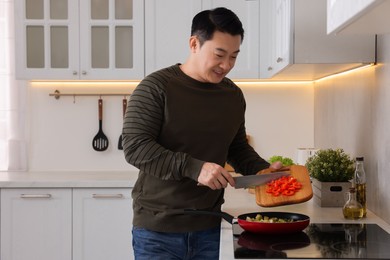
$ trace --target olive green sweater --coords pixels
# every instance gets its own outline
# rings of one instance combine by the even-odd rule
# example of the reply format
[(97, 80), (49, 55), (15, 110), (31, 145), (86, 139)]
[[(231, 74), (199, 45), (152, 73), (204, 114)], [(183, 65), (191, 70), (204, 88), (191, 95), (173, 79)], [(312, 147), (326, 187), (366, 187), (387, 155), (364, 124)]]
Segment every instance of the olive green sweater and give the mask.
[(247, 142), (244, 117), (246, 105), (242, 92), (232, 81), (226, 78), (220, 83), (216, 84), (199, 82), (191, 78), (182, 72), (178, 64), (150, 74), (136, 88), (130, 98), (124, 120), (123, 131), (123, 147), (126, 161), (140, 170), (138, 178), (132, 193), (134, 214), (133, 225), (161, 232), (188, 232), (202, 230), (218, 226), (221, 221), (220, 217), (204, 215), (192, 215), (184, 212), (185, 208), (199, 209), (211, 211), (220, 211), (224, 201), (223, 196), (224, 190), (212, 190), (205, 186), (198, 186), (197, 180), (204, 162), (213, 162), (223, 166), (227, 160), (236, 171), (245, 175), (254, 174), (260, 170), (269, 167), (268, 163), (259, 156)]

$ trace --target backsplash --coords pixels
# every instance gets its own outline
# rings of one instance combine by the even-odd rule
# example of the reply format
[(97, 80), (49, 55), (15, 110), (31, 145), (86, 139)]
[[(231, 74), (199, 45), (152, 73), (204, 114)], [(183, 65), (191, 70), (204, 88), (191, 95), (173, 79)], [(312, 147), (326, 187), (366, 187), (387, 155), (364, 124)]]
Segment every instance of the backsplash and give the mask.
[(314, 88), (315, 120), (314, 126), (315, 148), (340, 147), (353, 156), (364, 156), (367, 176), (367, 207), (390, 224), (390, 196), (388, 190), (390, 183), (389, 173), (390, 165), (390, 90), (389, 86), (390, 78), (390, 35), (378, 35), (377, 56), (378, 63), (375, 67), (364, 69), (348, 75), (327, 80), (316, 82)]
[[(122, 128), (122, 96), (103, 96), (103, 130), (109, 141), (108, 149), (102, 152), (95, 151), (92, 147), (92, 141), (98, 130), (98, 101), (99, 97), (69, 96), (57, 99), (48, 95), (58, 89), (62, 93), (118, 93), (131, 93), (135, 86), (113, 86), (102, 84), (77, 86), (66, 82), (53, 84), (32, 82), (29, 88), (29, 129), (29, 171), (86, 171), (90, 170), (99, 171), (123, 171), (136, 169), (125, 161), (123, 151), (117, 149), (117, 144)], [(313, 129), (313, 83), (262, 83), (261, 84), (241, 87), (246, 98), (247, 104), (246, 119), (247, 133), (251, 136), (252, 146), (266, 159), (273, 155), (278, 154), (294, 158), (296, 147), (312, 147), (314, 142)]]

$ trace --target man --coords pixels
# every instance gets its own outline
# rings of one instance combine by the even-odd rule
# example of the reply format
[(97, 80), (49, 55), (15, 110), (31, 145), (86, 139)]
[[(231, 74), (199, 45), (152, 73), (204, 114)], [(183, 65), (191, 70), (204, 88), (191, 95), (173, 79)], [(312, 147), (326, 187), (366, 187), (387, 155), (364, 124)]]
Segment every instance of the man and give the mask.
[[(234, 66), (244, 35), (241, 22), (233, 12), (225, 8), (217, 8), (212, 10), (202, 11), (193, 18), (189, 43), (190, 53), (185, 64), (177, 64), (153, 73), (145, 78), (132, 93), (125, 116), (123, 130), (123, 142), (125, 157), (129, 163), (140, 169), (139, 176), (132, 193), (134, 214), (133, 225), (133, 246), (136, 259), (219, 259), (220, 217), (188, 214), (183, 210), (188, 208), (212, 211), (220, 211), (223, 203), (224, 188), (235, 185), (233, 178), (223, 167), (227, 160), (236, 171), (245, 175), (254, 174), (270, 166), (268, 162), (261, 158), (247, 142), (245, 127), (245, 102), (242, 92), (232, 81), (225, 77)], [(280, 164), (276, 163), (273, 168), (280, 168)]]

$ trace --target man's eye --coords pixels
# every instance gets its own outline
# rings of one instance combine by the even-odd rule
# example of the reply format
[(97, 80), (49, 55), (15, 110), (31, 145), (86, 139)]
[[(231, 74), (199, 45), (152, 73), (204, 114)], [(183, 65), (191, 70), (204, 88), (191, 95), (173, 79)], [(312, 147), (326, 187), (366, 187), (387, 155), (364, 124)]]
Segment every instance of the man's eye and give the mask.
[(220, 54), (216, 54), (216, 55), (218, 58), (222, 58), (224, 56)]

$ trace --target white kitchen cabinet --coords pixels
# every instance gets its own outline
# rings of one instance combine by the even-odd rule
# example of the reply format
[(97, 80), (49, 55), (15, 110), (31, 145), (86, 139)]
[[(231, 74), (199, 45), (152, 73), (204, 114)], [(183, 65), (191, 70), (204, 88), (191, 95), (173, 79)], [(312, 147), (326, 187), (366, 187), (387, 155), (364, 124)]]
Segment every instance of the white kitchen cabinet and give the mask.
[(17, 189), (1, 189), (1, 259), (8, 260), (50, 260), (54, 259), (59, 260), (72, 260), (72, 210), (71, 189)]
[(240, 48), (240, 52), (235, 66), (228, 76), (235, 79), (242, 78), (259, 78), (259, 52), (258, 48), (259, 34), (259, 5), (258, 1), (233, 0), (193, 0), (189, 1), (171, 0), (160, 1), (158, 0), (145, 0), (145, 57), (146, 75), (159, 69), (178, 63), (184, 63), (189, 54), (189, 41), (192, 19), (196, 14), (202, 10), (210, 9), (222, 6), (230, 9), (235, 12), (243, 24), (245, 32), (243, 43)]
[(130, 188), (30, 188), (1, 188), (1, 259), (12, 260), (88, 260), (111, 259), (119, 260), (124, 259), (134, 259), (133, 255), (131, 230), (132, 226), (132, 201)]
[(179, 63), (184, 63), (189, 53), (189, 40), (191, 29), (192, 17), (201, 10), (201, 1), (197, 0), (189, 0), (185, 1), (181, 0), (145, 0), (145, 74), (147, 75), (157, 70)]
[(389, 15), (390, 11), (390, 1), (386, 0), (328, 0), (327, 5), (327, 34), (384, 34), (390, 33), (390, 27), (388, 26), (390, 21)]
[(123, 260), (133, 259), (132, 238), (131, 232), (132, 224), (132, 208), (131, 189), (121, 188), (108, 188), (90, 189), (78, 188), (73, 190), (73, 260), (104, 260), (108, 259)]
[(259, 11), (260, 5), (258, 1), (236, 0), (202, 0), (202, 9), (212, 9), (218, 7), (225, 7), (234, 11), (243, 24), (244, 32), (244, 39), (242, 44), (240, 47), (240, 51), (235, 66), (228, 75), (229, 78), (238, 79), (259, 78), (259, 18)]
[(144, 10), (143, 1), (127, 0), (93, 0), (89, 1), (77, 0), (15, 0), (16, 74), (18, 79), (94, 80), (101, 79), (140, 79), (144, 74), (144, 39), (143, 35), (144, 27)]
[(260, 0), (260, 78), (271, 78), (274, 80), (313, 80), (361, 66), (364, 64), (375, 62), (375, 36), (367, 35), (328, 35), (326, 31), (326, 0)]
[(282, 70), (289, 65), (292, 59), (291, 51), (292, 37), (291, 8), (291, 1), (287, 0), (275, 0), (271, 1), (262, 1), (260, 11), (260, 30), (261, 34), (259, 47), (261, 52), (260, 61), (260, 73), (262, 78), (270, 78), (277, 72)]
[(261, 17), (260, 22), (260, 37), (259, 41), (260, 59), (259, 69), (261, 78), (271, 78), (275, 74), (274, 71), (275, 70), (272, 65), (272, 60), (275, 55), (275, 46), (274, 41), (269, 38), (276, 38), (275, 33), (275, 29), (274, 31), (275, 26), (274, 24), (276, 20), (272, 18), (271, 10), (273, 9), (274, 1), (260, 1), (260, 11), (259, 16)]

